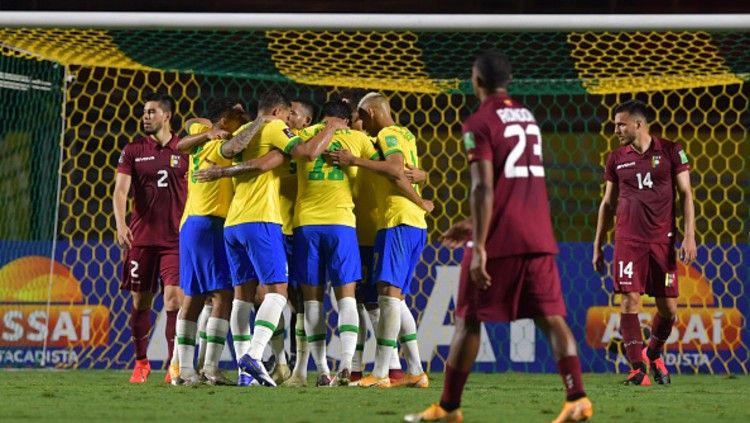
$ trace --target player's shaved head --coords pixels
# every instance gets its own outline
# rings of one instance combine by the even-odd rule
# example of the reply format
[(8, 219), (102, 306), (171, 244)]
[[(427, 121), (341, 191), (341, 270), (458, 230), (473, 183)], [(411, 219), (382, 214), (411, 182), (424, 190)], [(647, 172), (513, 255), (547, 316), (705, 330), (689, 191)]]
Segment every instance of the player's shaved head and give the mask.
[(489, 91), (494, 91), (498, 89), (505, 89), (512, 78), (512, 71), (510, 62), (507, 56), (501, 51), (494, 49), (481, 51), (477, 56), (474, 62), (474, 69), (478, 78), (477, 82), (480, 87)]
[(371, 92), (363, 96), (358, 105), (358, 109), (377, 109), (379, 108), (388, 112), (390, 111), (389, 101), (383, 94), (376, 92)]
[(631, 116), (638, 118), (640, 118), (645, 122), (649, 121), (650, 112), (646, 104), (636, 99), (632, 99), (624, 102), (615, 107), (614, 112), (615, 115), (622, 113), (627, 113)]

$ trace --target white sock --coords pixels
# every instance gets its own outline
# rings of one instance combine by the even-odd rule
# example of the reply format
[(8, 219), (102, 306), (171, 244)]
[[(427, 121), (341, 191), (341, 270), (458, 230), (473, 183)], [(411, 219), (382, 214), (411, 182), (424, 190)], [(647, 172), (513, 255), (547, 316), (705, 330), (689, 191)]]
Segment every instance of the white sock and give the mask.
[(305, 313), (297, 313), (296, 316), (295, 332), (296, 344), (296, 360), (293, 371), (293, 376), (306, 380), (307, 378), (307, 367), (310, 353), (307, 344), (307, 338), (304, 325), (305, 325)]
[(176, 323), (177, 351), (179, 356), (180, 374), (185, 376), (195, 374), (195, 368), (193, 368), (195, 348), (195, 340), (197, 332), (197, 323), (188, 320), (178, 319)]
[(280, 316), (286, 304), (287, 300), (283, 295), (274, 293), (267, 293), (263, 301), (256, 314), (253, 336), (250, 345), (248, 353), (252, 359), (261, 360), (263, 355), (264, 350), (274, 333), (279, 322)]
[(397, 344), (396, 341), (400, 327), (400, 299), (395, 297), (380, 295), (378, 299), (380, 310), (380, 317), (376, 331), (377, 348), (376, 352), (375, 365), (372, 373), (375, 377), (382, 378), (387, 377), (392, 353)]
[(317, 367), (318, 372), (324, 374), (330, 374), (330, 370), (328, 366), (326, 354), (326, 326), (324, 309), (321, 301), (312, 300), (304, 302), (304, 325), (307, 336), (307, 341), (308, 349), (314, 360)]
[(248, 351), (252, 337), (250, 326), (250, 314), (254, 307), (252, 303), (234, 299), (232, 303), (232, 307), (230, 319), (230, 327), (233, 338), (233, 343), (237, 361)]
[(389, 370), (400, 370), (401, 368), (401, 364), (400, 360), (398, 347), (394, 347), (393, 351), (391, 354), (391, 356), (389, 364)]
[(229, 328), (229, 322), (224, 319), (214, 317), (210, 317), (207, 322), (206, 329), (207, 339), (207, 343), (205, 359), (205, 363), (203, 369), (213, 373), (218, 370), (219, 363), (226, 340), (227, 333)]
[(206, 328), (207, 322), (212, 312), (213, 306), (211, 305), (204, 305), (204, 306), (199, 316), (197, 324), (199, 341), (198, 350), (198, 363), (197, 368), (202, 370), (204, 363), (206, 352)]
[(341, 343), (341, 361), (339, 365), (339, 371), (346, 369), (352, 370), (352, 360), (356, 347), (359, 329), (359, 321), (356, 302), (355, 298), (351, 297), (344, 297), (338, 300), (338, 323), (339, 335)]
[[(369, 317), (373, 331), (376, 331), (379, 323), (380, 315), (380, 309), (379, 307), (371, 310), (367, 310), (367, 313)], [(374, 337), (374, 332), (373, 335)]]
[(279, 318), (277, 328), (274, 332), (270, 341), (271, 350), (276, 360), (277, 365), (280, 364), (287, 364), (284, 341), (285, 341), (285, 321), (283, 311)]
[(403, 299), (400, 306), (401, 312), (401, 324), (399, 334), (399, 340), (404, 351), (407, 363), (408, 372), (412, 375), (419, 375), (424, 372), (422, 366), (418, 347), (416, 322), (409, 308)]
[(369, 318), (364, 304), (357, 304), (357, 308), (359, 320), (359, 328), (357, 336), (356, 346), (352, 361), (352, 365), (351, 372), (360, 372), (364, 371), (365, 364), (363, 360), (364, 347), (367, 337), (367, 322)]

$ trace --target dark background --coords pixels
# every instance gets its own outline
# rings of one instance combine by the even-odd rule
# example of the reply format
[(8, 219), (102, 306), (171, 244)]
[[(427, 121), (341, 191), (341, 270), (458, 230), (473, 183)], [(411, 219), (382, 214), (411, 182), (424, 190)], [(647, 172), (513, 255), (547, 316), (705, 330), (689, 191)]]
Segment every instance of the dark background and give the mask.
[(127, 1), (75, 0), (0, 0), (0, 10), (75, 11), (173, 11), (196, 12), (334, 12), (386, 13), (585, 13), (750, 13), (750, 2), (733, 1), (679, 0), (664, 1), (632, 0), (579, 0), (575, 1), (555, 0), (517, 0), (513, 1), (483, 0), (432, 0), (426, 1), (392, 0), (358, 1), (324, 0), (217, 0), (213, 1), (183, 0), (133, 0)]

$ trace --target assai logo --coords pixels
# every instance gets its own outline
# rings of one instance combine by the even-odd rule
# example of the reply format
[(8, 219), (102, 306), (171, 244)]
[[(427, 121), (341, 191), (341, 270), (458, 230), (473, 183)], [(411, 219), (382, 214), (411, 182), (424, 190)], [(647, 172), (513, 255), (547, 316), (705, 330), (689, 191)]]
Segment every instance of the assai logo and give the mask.
[[(109, 325), (109, 309), (103, 306), (85, 304), (79, 281), (73, 276), (68, 268), (60, 263), (41, 256), (26, 256), (10, 262), (0, 269), (0, 349), (42, 347), (45, 343), (49, 347), (92, 347), (106, 345), (108, 341)], [(50, 285), (49, 273), (52, 265), (52, 280)], [(51, 299), (48, 307), (48, 295)], [(6, 361), (0, 356), (0, 362)]]
[[(740, 331), (743, 326), (743, 316), (736, 307), (723, 307), (715, 301), (710, 282), (695, 268), (678, 263), (677, 276), (680, 292), (678, 303), (677, 319), (667, 342), (667, 349), (682, 354), (734, 350), (741, 347)], [(620, 321), (619, 295), (613, 295), (612, 306), (596, 306), (588, 309), (586, 320), (586, 342), (593, 348), (608, 348), (613, 340), (621, 339), (619, 331)], [(642, 296), (643, 306), (639, 317), (642, 326), (650, 327), (652, 316), (657, 312), (653, 298), (646, 296)], [(674, 283), (674, 275), (669, 275), (665, 283)]]

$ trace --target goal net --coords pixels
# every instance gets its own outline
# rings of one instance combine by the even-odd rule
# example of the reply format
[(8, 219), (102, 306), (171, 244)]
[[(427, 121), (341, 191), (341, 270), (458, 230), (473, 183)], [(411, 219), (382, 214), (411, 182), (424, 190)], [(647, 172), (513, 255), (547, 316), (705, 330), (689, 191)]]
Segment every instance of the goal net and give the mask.
[[(179, 120), (201, 114), (211, 96), (237, 96), (252, 109), (258, 95), (270, 87), (318, 106), (344, 88), (380, 90), (389, 97), (398, 122), (416, 134), (422, 166), (430, 175), (423, 193), (437, 205), (427, 218), (430, 234), (408, 300), (418, 321), (418, 342), (428, 371), (443, 370), (452, 332), (461, 251), (440, 247), (437, 235), (469, 214), (467, 162), (460, 139), (461, 120), (478, 107), (469, 82), (472, 57), (480, 48), (497, 47), (508, 53), (514, 69), (510, 93), (533, 111), (543, 132), (543, 151), (555, 234), (560, 246), (559, 263), (570, 324), (579, 342), (584, 371), (626, 371), (619, 335), (619, 299), (612, 291), (610, 274), (603, 278), (592, 271), (590, 261), (606, 155), (615, 145), (611, 113), (617, 103), (634, 97), (646, 101), (656, 113), (652, 131), (683, 144), (691, 161), (696, 208), (698, 260), (690, 266), (679, 265), (680, 290), (678, 319), (666, 348), (666, 364), (675, 372), (747, 373), (750, 300), (745, 284), (748, 280), (748, 199), (750, 150), (747, 76), (750, 71), (749, 32), (392, 32), (18, 29), (0, 28), (0, 198), (4, 207), (0, 225), (0, 367), (39, 365), (87, 368), (124, 368), (133, 360), (129, 324), (129, 298), (118, 290), (122, 253), (116, 242), (111, 201), (118, 152), (140, 131), (138, 108), (145, 92), (164, 91), (177, 98)], [(509, 324), (484, 324), (477, 368), (482, 371), (555, 371), (555, 362), (543, 337), (529, 320)], [(157, 361), (167, 357), (163, 334), (164, 314), (158, 314), (149, 357)], [(645, 333), (656, 307), (647, 299), (640, 317)], [(335, 333), (328, 352), (337, 355)], [(605, 252), (611, 263), (611, 243)]]

